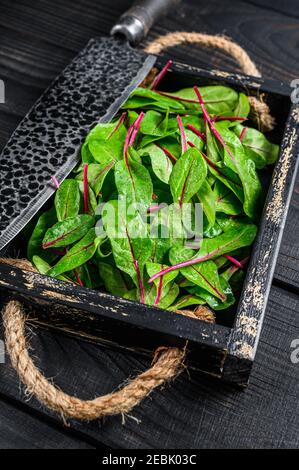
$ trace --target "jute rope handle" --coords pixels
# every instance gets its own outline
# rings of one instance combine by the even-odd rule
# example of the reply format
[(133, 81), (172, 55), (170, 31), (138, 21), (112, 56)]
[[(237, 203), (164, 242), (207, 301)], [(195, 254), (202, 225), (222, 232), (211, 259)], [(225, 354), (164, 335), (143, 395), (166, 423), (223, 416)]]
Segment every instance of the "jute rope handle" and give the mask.
[[(152, 54), (158, 54), (164, 50), (181, 44), (198, 44), (207, 47), (215, 48), (224, 51), (229, 55), (233, 57), (239, 65), (241, 69), (245, 74), (257, 77), (262, 77), (260, 72), (245, 50), (235, 42), (225, 36), (211, 35), (202, 33), (190, 32), (173, 32), (159, 37), (148, 45), (145, 49), (146, 52)], [(268, 106), (263, 100), (263, 96), (261, 94), (258, 98), (254, 96), (250, 96), (249, 99), (252, 111), (260, 129), (264, 132), (270, 131), (274, 128), (275, 122)]]
[[(186, 353), (186, 348), (161, 347), (156, 350), (151, 368), (141, 374), (117, 391), (91, 400), (83, 400), (65, 393), (50, 382), (39, 370), (31, 358), (28, 351), (29, 347), (25, 331), (26, 318), (21, 303), (17, 301), (10, 301), (4, 308), (2, 312), (6, 347), (12, 365), (28, 392), (47, 408), (60, 414), (64, 418), (73, 418), (91, 421), (108, 415), (127, 414), (157, 387), (173, 379), (183, 370)], [(197, 312), (185, 311), (179, 312), (188, 316), (214, 322), (214, 314), (204, 307), (200, 307)], [(36, 271), (27, 260), (4, 259), (0, 258), (0, 262), (30, 271)]]

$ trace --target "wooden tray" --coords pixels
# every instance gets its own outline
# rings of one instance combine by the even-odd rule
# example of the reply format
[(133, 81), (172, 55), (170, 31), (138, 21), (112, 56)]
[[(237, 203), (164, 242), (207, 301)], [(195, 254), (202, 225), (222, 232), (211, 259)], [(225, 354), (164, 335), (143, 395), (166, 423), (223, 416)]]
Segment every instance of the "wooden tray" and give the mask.
[[(170, 312), (126, 300), (104, 293), (79, 287), (37, 274), (31, 273), (6, 265), (0, 265), (0, 281), (1, 303), (11, 298), (21, 299), (32, 322), (110, 346), (115, 346), (148, 354), (157, 346), (166, 345), (183, 347), (188, 340), (188, 366), (242, 386), (246, 386), (255, 356), (267, 301), (296, 174), (298, 163), (297, 152), (299, 117), (299, 106), (291, 103), (290, 97), (291, 89), (283, 83), (240, 75), (217, 71), (208, 71), (183, 64), (177, 62), (163, 84), (168, 91), (187, 86), (213, 84), (227, 84), (252, 95), (264, 94), (277, 123), (275, 130), (269, 136), (272, 141), (281, 144), (281, 153), (276, 165), (269, 172), (267, 184), (269, 188), (257, 238), (253, 247), (252, 254), (242, 292), (238, 305), (231, 309), (217, 314), (217, 324), (213, 325)], [(1, 255), (16, 256), (24, 251), (24, 241), (20, 236)], [(158, 66), (165, 65), (161, 59)]]

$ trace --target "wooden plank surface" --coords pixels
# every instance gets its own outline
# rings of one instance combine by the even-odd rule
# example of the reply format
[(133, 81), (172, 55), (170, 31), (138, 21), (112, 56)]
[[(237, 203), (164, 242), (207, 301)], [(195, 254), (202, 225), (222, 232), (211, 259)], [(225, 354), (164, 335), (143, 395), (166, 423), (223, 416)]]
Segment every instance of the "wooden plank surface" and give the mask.
[[(141, 422), (127, 417), (125, 425), (121, 425), (121, 416), (90, 424), (72, 423), (79, 437), (74, 438), (93, 445), (102, 443), (111, 447), (134, 448), (299, 447), (298, 429), (299, 421), (299, 365), (292, 364), (290, 357), (292, 340), (299, 337), (298, 263), (299, 253), (298, 229), (299, 219), (299, 178), (296, 184), (275, 274), (275, 283), (281, 287), (272, 288), (263, 332), (249, 387), (246, 392), (237, 391), (202, 377), (183, 375), (172, 384), (156, 392), (131, 414)], [(0, 0), (0, 78), (5, 80), (7, 103), (0, 106), (0, 148), (4, 145), (12, 131), (40, 94), (92, 35), (107, 34), (120, 13), (131, 4), (128, 0), (109, 2), (105, 0), (38, 0)], [(253, 0), (249, 1), (231, 0), (186, 0), (183, 6), (153, 29), (150, 38), (174, 30), (188, 30), (227, 34), (244, 46), (266, 76), (288, 81), (299, 76), (299, 18), (295, 0), (287, 2)], [(44, 372), (68, 392), (87, 398), (113, 390), (128, 377), (147, 367), (150, 363), (138, 357), (102, 348), (46, 331), (35, 331), (33, 338), (34, 356)], [(18, 381), (10, 365), (0, 365), (0, 393), (20, 401), (24, 407), (23, 413), (30, 415), (32, 429), (41, 429), (39, 445), (63, 447), (69, 445), (42, 408), (32, 400), (27, 402), (20, 390)], [(212, 52), (200, 47), (181, 46), (170, 52), (175, 58), (201, 66), (235, 70), (235, 63), (222, 52)], [(19, 418), (0, 402), (0, 418), (10, 426), (10, 432), (3, 431), (3, 436), (7, 435), (6, 445), (13, 447), (34, 444), (36, 435), (25, 429), (21, 434), (17, 429)], [(32, 406), (37, 410), (38, 418), (32, 415)], [(0, 437), (0, 448), (6, 444)], [(72, 431), (65, 429), (63, 436)]]

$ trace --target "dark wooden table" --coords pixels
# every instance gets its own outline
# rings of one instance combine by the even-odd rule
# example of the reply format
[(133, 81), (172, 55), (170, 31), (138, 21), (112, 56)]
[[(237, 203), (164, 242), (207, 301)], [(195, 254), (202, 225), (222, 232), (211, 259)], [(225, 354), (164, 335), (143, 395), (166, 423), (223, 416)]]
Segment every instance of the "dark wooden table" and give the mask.
[[(244, 393), (207, 378), (185, 374), (163, 389), (155, 392), (122, 423), (121, 416), (87, 424), (71, 422), (71, 427), (64, 427), (60, 420), (49, 413), (33, 400), (26, 398), (15, 374), (8, 363), (0, 366), (0, 448), (88, 448), (101, 447), (124, 448), (274, 448), (299, 447), (299, 364), (293, 364), (290, 357), (292, 340), (299, 338), (299, 179), (297, 179), (276, 269), (265, 321), (249, 388)], [(6, 104), (0, 106), (0, 147), (4, 145), (11, 133), (44, 89), (84, 45), (91, 36), (108, 33), (115, 20), (130, 4), (130, 0), (15, 0), (0, 0), (0, 78), (6, 82)], [(188, 0), (151, 31), (150, 38), (169, 31), (184, 30), (227, 34), (245, 47), (265, 76), (290, 81), (299, 76), (299, 14), (296, 0), (285, 2), (277, 0)], [(148, 366), (150, 362), (132, 354), (114, 351), (48, 331), (34, 330), (31, 335), (32, 353), (43, 371), (65, 390), (83, 398), (90, 398), (113, 390), (130, 375), (134, 375)], [(178, 47), (170, 53), (176, 58), (199, 66), (233, 70), (237, 65), (222, 53), (195, 47)]]

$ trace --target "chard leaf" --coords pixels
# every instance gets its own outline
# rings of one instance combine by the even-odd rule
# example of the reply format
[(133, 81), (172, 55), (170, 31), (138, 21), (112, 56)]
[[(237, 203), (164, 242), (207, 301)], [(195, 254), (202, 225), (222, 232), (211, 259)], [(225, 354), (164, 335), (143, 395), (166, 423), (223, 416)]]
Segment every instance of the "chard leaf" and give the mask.
[[(96, 196), (89, 184), (88, 187), (88, 209), (89, 215), (93, 215), (96, 213), (97, 207), (98, 205)], [(83, 181), (79, 181), (78, 183), (80, 192), (83, 197), (84, 194), (84, 185)], [(80, 212), (83, 212), (83, 198), (82, 196)]]
[[(93, 163), (89, 165), (88, 170), (88, 179), (90, 187), (93, 191), (95, 195), (99, 195), (102, 189), (105, 180), (107, 176), (110, 171), (114, 166), (116, 162), (115, 160), (111, 160), (111, 161), (104, 164), (97, 164)], [(83, 171), (78, 175), (77, 179), (83, 180)]]
[[(249, 246), (253, 243), (257, 230), (256, 226), (252, 224), (247, 224), (243, 223), (229, 229), (219, 236), (212, 239), (207, 238), (203, 239), (200, 250), (194, 255), (192, 250), (187, 248), (179, 249), (179, 247), (173, 247), (170, 252), (170, 260), (174, 265), (164, 269), (152, 277), (149, 281), (152, 282), (157, 278), (165, 275), (172, 271), (180, 269), (181, 270), (191, 266), (194, 266), (219, 257), (224, 254), (226, 254), (243, 247)], [(178, 259), (183, 259), (183, 261), (175, 262)], [(188, 260), (187, 257), (191, 257)]]
[(62, 183), (60, 187), (57, 191), (55, 195), (55, 205), (57, 217), (58, 221), (60, 222), (68, 218), (74, 217), (78, 215), (80, 208), (80, 192), (77, 181), (72, 179), (67, 179)]
[(81, 156), (83, 164), (88, 164), (94, 162), (94, 159), (90, 151), (88, 146), (88, 142), (86, 142), (82, 145), (81, 152)]
[(221, 161), (212, 165), (209, 164), (209, 171), (215, 178), (221, 182), (235, 194), (239, 200), (243, 203), (244, 199), (244, 192), (241, 180), (237, 174), (229, 168), (225, 166)]
[(144, 293), (143, 272), (145, 264), (151, 256), (151, 241), (148, 236), (147, 227), (137, 210), (134, 214), (124, 214), (119, 210), (118, 201), (111, 201), (103, 208), (102, 218), (104, 227), (107, 235), (111, 243), (115, 263), (118, 268), (129, 275), (138, 289), (141, 302), (144, 302)]
[(228, 215), (238, 215), (242, 213), (242, 205), (240, 201), (236, 197), (231, 190), (222, 183), (220, 181), (216, 181), (214, 188), (214, 194), (216, 206), (216, 212), (222, 212)]
[(141, 154), (142, 156), (147, 155), (150, 157), (152, 168), (157, 177), (163, 182), (167, 184), (169, 183), (169, 179), (173, 168), (173, 165), (170, 159), (164, 152), (160, 147), (154, 144), (150, 144), (142, 149)]
[(141, 133), (145, 135), (156, 136), (164, 136), (167, 130), (168, 122), (168, 114), (167, 112), (166, 117), (162, 114), (156, 111), (151, 110), (146, 112), (144, 117), (141, 123), (140, 129)]
[[(237, 92), (229, 87), (221, 86), (208, 86), (204, 87), (199, 87), (200, 92), (206, 105), (208, 112), (213, 115), (230, 115), (236, 107), (238, 102), (239, 96)], [(177, 103), (183, 103), (186, 109), (190, 110), (194, 109), (198, 112), (201, 112), (200, 106), (193, 88), (186, 88), (176, 92), (164, 94), (163, 97), (173, 97)]]
[(66, 247), (74, 243), (84, 237), (89, 230), (95, 223), (94, 218), (88, 215), (78, 215), (78, 216), (70, 218), (56, 224), (46, 232), (45, 236), (43, 240), (43, 249), (62, 247)]
[(115, 123), (106, 124), (100, 123), (90, 132), (86, 140), (87, 145), (90, 152), (94, 160), (105, 165), (114, 160), (121, 160), (123, 156), (123, 147), (127, 132), (125, 126), (122, 124), (114, 134), (113, 132), (116, 125)]
[[(46, 275), (49, 271), (51, 268), (50, 264), (48, 263), (40, 257), (38, 256), (34, 256), (32, 260), (33, 263), (36, 268), (40, 274)], [(70, 279), (65, 276), (62, 275), (57, 277), (58, 279), (66, 282), (70, 282)]]
[[(186, 129), (188, 128), (186, 127), (190, 124), (201, 132), (204, 133), (205, 131), (205, 126), (204, 121), (202, 116), (194, 115), (188, 115), (186, 116), (182, 116), (182, 121), (185, 128)], [(176, 122), (176, 127), (177, 125), (177, 120)]]
[(196, 265), (181, 269), (180, 272), (184, 276), (190, 281), (199, 286), (203, 288), (222, 301), (222, 302), (226, 300), (226, 296), (221, 285), (217, 269), (217, 267), (213, 261), (206, 261), (206, 262)]
[(205, 125), (206, 133), (206, 150), (208, 158), (213, 162), (219, 162), (220, 159), (221, 161), (221, 154), (219, 150), (217, 142), (209, 127), (208, 123), (206, 121), (206, 127)]
[(202, 245), (196, 256), (196, 257), (208, 257), (209, 260), (222, 255), (222, 254), (226, 254), (243, 247), (250, 246), (253, 242), (256, 236), (257, 232), (257, 227), (253, 224), (246, 224), (236, 223), (236, 225), (226, 231), (222, 234), (214, 238), (207, 238), (202, 241)]
[(185, 131), (186, 136), (186, 140), (193, 143), (197, 149), (198, 149), (202, 150), (204, 146), (204, 140), (200, 137), (190, 130), (186, 128)]
[(217, 214), (217, 223), (221, 228), (223, 232), (227, 232), (229, 230), (241, 230), (246, 226), (251, 225), (251, 219), (245, 216), (237, 218), (232, 217), (228, 217), (224, 214)]
[(162, 264), (173, 243), (173, 242), (170, 237), (164, 238), (160, 238), (157, 236), (153, 237), (151, 237), (151, 256), (150, 258), (152, 263), (157, 263)]
[[(181, 146), (178, 140), (175, 136), (168, 136), (162, 138), (164, 139), (160, 139), (158, 143), (159, 143), (160, 147), (165, 148), (177, 159), (181, 156)], [(177, 124), (177, 119), (176, 121), (176, 126)]]
[(130, 283), (129, 285), (123, 274), (115, 267), (109, 264), (100, 262), (98, 266), (101, 277), (103, 280), (106, 290), (110, 293), (117, 296), (124, 297), (129, 294), (129, 292), (133, 290), (133, 287)]
[(170, 178), (170, 187), (174, 202), (182, 206), (183, 203), (188, 203), (195, 194), (196, 194), (203, 183), (207, 175), (207, 166), (203, 158), (196, 149), (192, 148), (185, 152), (182, 156), (176, 163), (173, 168)]
[(151, 204), (153, 192), (153, 185), (148, 170), (141, 164), (129, 158), (129, 167), (124, 160), (116, 163), (115, 168), (115, 180), (116, 186), (120, 195), (126, 196), (127, 204), (138, 204), (143, 210), (147, 210)]
[(177, 102), (172, 99), (162, 95), (159, 93), (149, 89), (139, 87), (134, 90), (131, 96), (122, 108), (127, 109), (137, 108), (145, 106), (154, 105), (158, 108), (171, 111), (176, 111), (180, 110), (184, 112), (185, 108), (184, 104)]
[[(158, 143), (161, 147), (163, 144), (165, 139), (174, 139), (177, 132), (177, 129), (173, 130), (170, 130), (159, 136), (155, 135), (156, 136), (150, 135), (145, 135), (142, 140), (140, 146), (142, 148), (154, 143)], [(180, 151), (179, 156), (182, 155)]]
[(91, 259), (94, 255), (97, 249), (100, 239), (96, 237), (96, 233), (94, 227), (88, 231), (84, 237), (69, 250), (65, 256), (60, 259), (56, 265), (47, 272), (48, 276), (56, 277), (64, 273), (72, 270), (77, 268), (81, 266)]
[(206, 216), (211, 227), (214, 226), (215, 222), (215, 215), (216, 211), (215, 200), (215, 195), (211, 187), (208, 182), (208, 181), (205, 180), (199, 189), (197, 193), (197, 197), (199, 202), (203, 205), (203, 210)]
[(169, 308), (169, 306), (173, 304), (179, 294), (179, 286), (174, 282), (168, 284), (162, 292), (161, 297), (157, 305), (159, 308), (163, 308), (165, 309)]
[(237, 172), (242, 182), (244, 193), (244, 211), (250, 218), (255, 219), (260, 211), (260, 206), (262, 198), (262, 189), (261, 184), (255, 169), (255, 165), (253, 161), (249, 159), (247, 159), (241, 142), (237, 136), (230, 130), (216, 124), (215, 126), (225, 142), (224, 161), (227, 166), (232, 170)]
[(220, 282), (221, 288), (226, 298), (224, 301), (219, 300), (217, 297), (206, 291), (202, 288), (197, 286), (196, 287), (186, 288), (190, 293), (195, 296), (204, 299), (205, 301), (212, 309), (217, 311), (226, 309), (235, 303), (235, 298), (231, 288), (228, 282), (220, 275)]
[(240, 124), (233, 129), (235, 133), (239, 138), (244, 128), (246, 130), (242, 138), (242, 144), (245, 149), (247, 158), (251, 159), (255, 164), (256, 168), (261, 169), (268, 165), (275, 163), (278, 158), (279, 154), (279, 146), (275, 144), (270, 143), (262, 133), (255, 129), (251, 128), (246, 128)]
[(176, 283), (172, 282), (166, 286), (162, 289), (161, 296), (158, 302), (156, 302), (157, 298), (157, 293), (155, 287), (151, 284), (147, 284), (145, 290), (145, 303), (148, 305), (154, 305), (160, 308), (167, 309), (176, 299), (179, 293), (179, 288)]
[(74, 270), (73, 270), (71, 274), (69, 272), (69, 275), (73, 274), (72, 275), (74, 279), (74, 282), (78, 283), (78, 277), (80, 280), (81, 283), (82, 281), (83, 286), (88, 288), (97, 289), (102, 285), (101, 281), (98, 275), (98, 271), (96, 266), (94, 264), (90, 263), (86, 263), (78, 267)]
[[(196, 285), (201, 287), (212, 294), (214, 296), (220, 299), (222, 302), (226, 300), (226, 297), (221, 286), (219, 277), (218, 273), (218, 269), (216, 265), (213, 261), (205, 261), (205, 262), (186, 267), (180, 269), (181, 274), (188, 280)], [(170, 260), (173, 265), (186, 261), (190, 259), (194, 256), (193, 250), (188, 249), (184, 248), (178, 249), (177, 248), (170, 251)], [(165, 275), (173, 274), (169, 273)]]
[(199, 297), (191, 294), (189, 295), (185, 295), (181, 297), (173, 304), (172, 303), (171, 307), (168, 309), (172, 311), (177, 311), (181, 309), (191, 306), (199, 305), (203, 305), (207, 302)]
[(247, 118), (250, 112), (250, 104), (248, 98), (243, 92), (239, 93), (239, 96), (237, 105), (234, 111), (234, 115), (237, 116)]
[(213, 238), (219, 236), (223, 231), (222, 229), (216, 221), (214, 226), (209, 226), (211, 225), (205, 226), (204, 225), (204, 230), (203, 234), (205, 238)]

